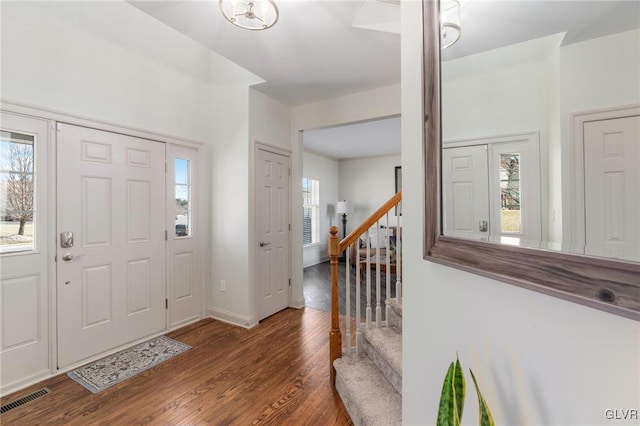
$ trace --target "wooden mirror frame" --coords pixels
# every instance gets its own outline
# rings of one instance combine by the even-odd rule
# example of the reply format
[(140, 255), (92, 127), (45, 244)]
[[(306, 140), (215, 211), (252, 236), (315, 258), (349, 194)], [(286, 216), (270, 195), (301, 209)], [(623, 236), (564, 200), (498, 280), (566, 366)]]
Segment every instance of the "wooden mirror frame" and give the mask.
[(425, 124), (424, 135), (424, 190), (425, 220), (424, 259), (494, 279), (605, 311), (635, 320), (640, 322), (640, 264), (574, 254), (563, 252), (513, 246), (455, 238), (442, 235), (441, 218), (441, 147), (442, 143), (441, 100), (439, 0), (423, 0), (423, 96)]

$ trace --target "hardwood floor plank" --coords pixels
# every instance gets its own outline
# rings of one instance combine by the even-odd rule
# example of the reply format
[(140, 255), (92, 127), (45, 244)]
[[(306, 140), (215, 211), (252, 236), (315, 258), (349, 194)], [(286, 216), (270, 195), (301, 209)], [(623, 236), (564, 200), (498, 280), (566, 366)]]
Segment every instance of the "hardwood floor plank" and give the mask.
[(167, 334), (173, 338), (194, 347), (189, 351), (95, 395), (64, 375), (57, 376), (1, 399), (3, 405), (44, 386), (50, 387), (53, 393), (36, 401), (3, 414), (0, 418), (2, 424), (30, 425), (35, 424), (94, 425), (110, 424), (145, 425), (149, 424), (282, 425), (348, 425), (352, 423), (338, 395), (329, 384), (328, 347), (329, 313), (307, 308), (302, 310), (288, 309), (265, 320), (252, 329), (248, 330), (210, 319), (203, 320)]

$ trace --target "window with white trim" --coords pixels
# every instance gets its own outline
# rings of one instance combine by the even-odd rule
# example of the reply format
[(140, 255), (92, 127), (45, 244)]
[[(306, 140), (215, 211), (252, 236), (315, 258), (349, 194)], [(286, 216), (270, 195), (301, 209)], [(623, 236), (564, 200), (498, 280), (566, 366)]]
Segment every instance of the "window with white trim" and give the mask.
[(319, 193), (319, 181), (307, 178), (303, 178), (302, 186), (303, 188), (303, 245), (309, 245), (319, 243), (319, 212), (320, 208)]

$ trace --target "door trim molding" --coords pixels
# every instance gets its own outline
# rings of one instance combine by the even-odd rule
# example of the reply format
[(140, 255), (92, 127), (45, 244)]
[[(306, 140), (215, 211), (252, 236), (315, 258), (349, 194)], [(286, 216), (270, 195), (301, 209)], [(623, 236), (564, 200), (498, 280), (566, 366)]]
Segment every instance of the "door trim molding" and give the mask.
[(563, 193), (569, 194), (569, 211), (563, 213), (563, 224), (567, 223), (564, 218), (572, 218), (570, 227), (562, 226), (568, 234), (563, 235), (563, 251), (574, 253), (583, 254), (585, 242), (585, 201), (584, 174), (585, 170), (584, 163), (584, 125), (588, 122), (622, 118), (640, 115), (640, 105), (628, 105), (573, 113), (569, 114), (569, 148), (568, 163), (563, 164), (563, 169), (568, 168), (568, 175), (569, 188), (567, 193), (563, 187)]
[(0, 99), (0, 109), (15, 113), (31, 116), (36, 118), (52, 120), (57, 122), (69, 124), (131, 136), (165, 143), (169, 143), (196, 148), (202, 147), (204, 143), (200, 141), (143, 129), (127, 126), (98, 119), (68, 113), (55, 110), (4, 99)]

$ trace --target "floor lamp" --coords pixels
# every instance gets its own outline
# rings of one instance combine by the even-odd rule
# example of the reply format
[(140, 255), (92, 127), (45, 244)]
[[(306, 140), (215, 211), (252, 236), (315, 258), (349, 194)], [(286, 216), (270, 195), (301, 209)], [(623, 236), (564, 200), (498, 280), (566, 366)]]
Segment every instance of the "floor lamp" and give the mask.
[[(342, 216), (343, 236), (343, 240), (346, 236), (347, 214), (352, 212), (353, 210), (351, 203), (344, 201), (337, 201), (336, 204), (335, 213)], [(346, 250), (340, 255), (340, 261), (346, 261)]]

